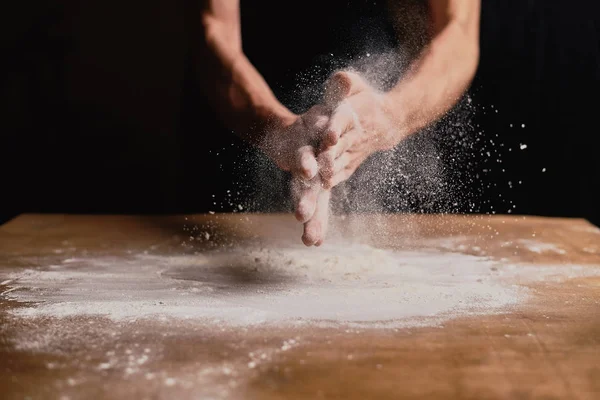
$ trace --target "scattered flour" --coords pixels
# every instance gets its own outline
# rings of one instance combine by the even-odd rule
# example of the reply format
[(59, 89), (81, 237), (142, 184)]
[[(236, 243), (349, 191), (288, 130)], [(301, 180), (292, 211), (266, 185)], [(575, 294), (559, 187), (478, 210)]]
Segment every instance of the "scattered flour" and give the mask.
[(431, 249), (396, 251), (378, 249), (365, 245), (336, 245), (307, 249), (300, 245), (277, 249), (253, 247), (208, 252), (195, 255), (143, 254), (118, 257), (102, 256), (66, 259), (59, 263), (36, 259), (32, 264), (38, 266), (0, 277), (9, 283), (2, 297), (19, 302), (32, 303), (13, 309), (12, 313), (22, 316), (55, 316), (102, 315), (116, 320), (150, 318), (167, 321), (171, 319), (202, 319), (208, 324), (244, 325), (313, 323), (370, 326), (409, 326), (435, 324), (444, 319), (462, 315), (497, 312), (514, 305), (527, 296), (527, 289), (519, 284), (545, 279), (553, 279), (600, 274), (600, 267), (559, 265), (551, 266), (512, 265), (483, 257)]
[(540, 254), (547, 252), (550, 252), (560, 254), (566, 254), (565, 250), (554, 244), (550, 243), (546, 243), (528, 239), (521, 239), (515, 242), (523, 246), (528, 250)]

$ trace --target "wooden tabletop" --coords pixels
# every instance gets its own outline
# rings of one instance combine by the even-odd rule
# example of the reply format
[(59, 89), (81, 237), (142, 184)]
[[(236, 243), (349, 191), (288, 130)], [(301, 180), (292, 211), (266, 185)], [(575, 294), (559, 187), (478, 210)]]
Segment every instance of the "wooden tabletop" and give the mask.
[(336, 220), (332, 241), (350, 237), (359, 242), (384, 249), (435, 248), (441, 252), (470, 254), (520, 268), (554, 266), (559, 278), (517, 282), (531, 293), (526, 300), (505, 309), (450, 318), (442, 323), (373, 328), (352, 328), (341, 323), (330, 325), (235, 326), (207, 324), (193, 318), (181, 320), (148, 318), (124, 320), (98, 315), (43, 315), (18, 312), (39, 307), (37, 302), (23, 304), (10, 295), (18, 291), (35, 297), (38, 287), (24, 287), (15, 277), (22, 271), (52, 271), (53, 266), (78, 257), (111, 257), (114, 261), (136, 252), (167, 255), (199, 254), (212, 248), (234, 249), (251, 242), (276, 247), (300, 241), (300, 229), (290, 215), (219, 214), (163, 217), (125, 216), (22, 215), (0, 227), (0, 392), (3, 399), (160, 399), (235, 398), (268, 399), (435, 399), (600, 399), (600, 273), (600, 230), (584, 220), (505, 216), (457, 216), (365, 215)]

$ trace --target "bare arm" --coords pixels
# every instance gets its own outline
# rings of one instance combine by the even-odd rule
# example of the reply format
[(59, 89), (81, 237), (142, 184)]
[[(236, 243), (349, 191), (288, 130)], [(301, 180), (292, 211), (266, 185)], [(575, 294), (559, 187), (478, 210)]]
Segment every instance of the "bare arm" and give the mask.
[[(320, 177), (324, 188), (330, 188), (349, 178), (365, 159), (375, 152), (392, 148), (407, 136), (435, 121), (452, 107), (464, 93), (474, 76), (478, 62), (478, 40), (480, 0), (429, 0), (429, 32), (419, 28), (420, 15), (412, 13), (419, 10), (407, 10), (406, 6), (423, 6), (422, 0), (390, 0), (399, 29), (408, 35), (408, 51), (415, 59), (395, 87), (385, 94), (374, 89), (359, 75), (351, 71), (339, 71), (330, 78), (325, 89), (325, 103), (333, 110), (325, 129), (325, 137), (330, 138), (328, 145), (322, 142), (318, 156)], [(307, 245), (321, 243), (326, 233), (328, 214), (329, 190), (321, 188), (314, 213), (305, 224), (303, 240)], [(307, 193), (302, 197), (310, 204), (311, 200)]]
[[(317, 105), (300, 116), (294, 114), (278, 101), (263, 78), (242, 52), (239, 0), (202, 0), (200, 11), (203, 31), (193, 33), (203, 39), (200, 45), (198, 64), (203, 66), (201, 78), (206, 95), (214, 105), (223, 122), (239, 136), (262, 149), (268, 157), (282, 169), (291, 172), (294, 182), (312, 182), (312, 184), (295, 185), (294, 198), (297, 219), (305, 224), (303, 239), (306, 245), (320, 244), (320, 235), (326, 230), (329, 191), (320, 193), (320, 180), (315, 152), (313, 144), (325, 127), (328, 119), (325, 107)], [(317, 219), (310, 221), (313, 215), (318, 215)], [(188, 0), (193, 6), (198, 1)], [(190, 15), (197, 15), (192, 10)]]
[[(398, 141), (404, 137), (419, 130), (432, 123), (453, 107), (468, 88), (476, 72), (479, 56), (479, 36), (480, 0), (428, 0), (430, 27), (431, 41), (423, 48), (400, 81), (386, 96), (388, 112), (402, 129), (399, 133)], [(399, 20), (403, 17), (397, 13), (399, 8), (395, 4), (391, 4), (392, 11), (396, 11), (394, 17)]]
[(225, 124), (243, 139), (255, 144), (260, 143), (267, 126), (279, 127), (292, 123), (297, 117), (278, 101), (263, 78), (243, 53), (241, 36), (239, 0), (203, 0), (200, 11), (202, 26), (199, 60), (204, 69), (200, 77), (205, 93), (214, 104), (217, 112)]

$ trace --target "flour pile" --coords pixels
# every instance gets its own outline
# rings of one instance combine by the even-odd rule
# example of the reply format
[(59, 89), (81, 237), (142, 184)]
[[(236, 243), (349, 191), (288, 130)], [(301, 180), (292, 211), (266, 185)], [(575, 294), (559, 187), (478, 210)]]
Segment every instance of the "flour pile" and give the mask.
[[(464, 315), (494, 312), (516, 304), (527, 295), (526, 289), (514, 284), (540, 279), (557, 273), (556, 266), (547, 268), (505, 265), (480, 257), (435, 250), (401, 251), (381, 250), (364, 245), (328, 246), (307, 250), (301, 244), (276, 250), (261, 247), (214, 251), (196, 255), (134, 254), (119, 258), (103, 256), (65, 259), (53, 265), (39, 259), (34, 262), (40, 266), (0, 277), (5, 285), (3, 297), (20, 302), (33, 302), (14, 309), (13, 313), (23, 316), (56, 316), (100, 315), (115, 319), (157, 318), (162, 319), (196, 319), (211, 324), (241, 325), (314, 323), (319, 324), (379, 326), (410, 326), (435, 324), (444, 319)], [(569, 266), (571, 274), (599, 273), (594, 269)]]

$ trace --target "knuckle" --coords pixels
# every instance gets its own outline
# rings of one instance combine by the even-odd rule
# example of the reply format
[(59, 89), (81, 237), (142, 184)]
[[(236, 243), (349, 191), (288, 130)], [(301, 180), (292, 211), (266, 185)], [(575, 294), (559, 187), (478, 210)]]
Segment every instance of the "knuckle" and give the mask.
[(337, 141), (340, 135), (338, 131), (333, 129), (329, 129), (326, 133), (327, 136), (331, 139)]
[(330, 126), (326, 129), (325, 134), (327, 136), (333, 138), (337, 138), (339, 135), (338, 130), (333, 127)]
[(306, 151), (301, 151), (299, 154), (299, 158), (302, 163), (306, 163), (309, 162), (312, 157), (310, 153)]
[(329, 120), (328, 116), (320, 115), (315, 118), (314, 125), (315, 129), (319, 130), (323, 130), (326, 127)]

